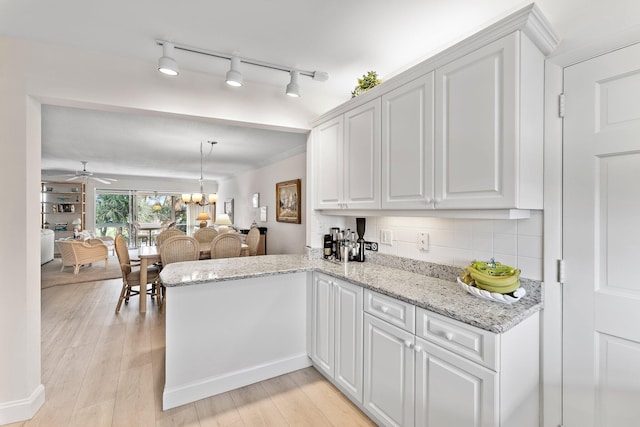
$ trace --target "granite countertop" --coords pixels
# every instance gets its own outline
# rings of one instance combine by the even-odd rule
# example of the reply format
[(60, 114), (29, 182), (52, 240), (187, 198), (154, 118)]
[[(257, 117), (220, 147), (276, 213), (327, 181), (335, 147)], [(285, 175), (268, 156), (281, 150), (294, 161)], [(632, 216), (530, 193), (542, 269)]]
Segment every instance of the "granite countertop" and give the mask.
[(527, 290), (527, 295), (514, 304), (506, 304), (485, 300), (469, 294), (454, 282), (377, 264), (370, 262), (333, 263), (321, 259), (313, 260), (304, 255), (267, 255), (259, 256), (195, 261), (170, 264), (164, 267), (160, 275), (162, 282), (168, 287), (195, 285), (211, 282), (233, 280), (297, 272), (318, 271), (392, 297), (486, 330), (497, 333), (503, 333), (542, 308), (540, 284), (523, 281), (522, 286)]

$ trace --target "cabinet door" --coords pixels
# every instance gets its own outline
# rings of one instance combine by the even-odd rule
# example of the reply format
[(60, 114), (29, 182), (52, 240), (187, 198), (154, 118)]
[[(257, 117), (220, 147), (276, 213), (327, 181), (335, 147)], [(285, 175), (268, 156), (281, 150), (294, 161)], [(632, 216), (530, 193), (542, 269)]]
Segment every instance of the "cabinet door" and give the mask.
[(316, 367), (333, 379), (334, 374), (334, 322), (333, 283), (328, 276), (320, 274), (314, 274), (312, 288), (311, 345), (311, 357)]
[(415, 347), (416, 359), (416, 372), (415, 421), (417, 426), (433, 427), (444, 426), (452, 427), (463, 426), (493, 427), (498, 425), (498, 398), (497, 394), (498, 374), (479, 365), (445, 350), (424, 340), (417, 338)]
[(362, 362), (363, 332), (362, 326), (363, 318), (363, 288), (340, 280), (336, 280), (335, 293), (335, 372), (334, 379), (351, 398), (359, 403), (362, 403)]
[(344, 203), (342, 207), (348, 209), (371, 209), (380, 208), (380, 137), (381, 133), (380, 122), (380, 99), (378, 98), (348, 112), (344, 116), (344, 126), (345, 130), (344, 143)]
[(517, 104), (519, 80), (517, 76), (518, 33), (514, 33), (475, 51), (436, 70), (436, 146), (435, 179), (436, 209), (465, 208), (515, 208), (516, 175), (516, 149), (518, 142), (517, 125), (519, 105)]
[(364, 396), (363, 405), (381, 424), (391, 426), (414, 426), (414, 356), (413, 345), (415, 337), (411, 334), (366, 313), (364, 319)]
[(343, 193), (343, 116), (338, 117), (320, 125), (314, 130), (314, 141), (316, 157), (315, 166), (317, 166), (316, 181), (317, 185), (316, 189), (317, 195), (316, 204), (316, 208), (321, 209), (336, 209), (341, 207)]
[(382, 96), (382, 164), (381, 168), (382, 182), (382, 209), (432, 209), (433, 194), (434, 156), (434, 73), (432, 72)]

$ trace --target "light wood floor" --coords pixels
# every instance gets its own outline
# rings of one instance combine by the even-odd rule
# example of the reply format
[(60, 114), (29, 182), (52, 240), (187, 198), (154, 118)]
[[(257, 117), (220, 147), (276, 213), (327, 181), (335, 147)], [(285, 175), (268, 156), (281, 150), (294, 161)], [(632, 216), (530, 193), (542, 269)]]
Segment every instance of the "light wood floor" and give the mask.
[(52, 287), (42, 290), (42, 379), (46, 392), (46, 402), (32, 420), (10, 426), (232, 426), (359, 426), (376, 425), (313, 368), (308, 368), (166, 411), (161, 411), (162, 393), (164, 382), (164, 315), (159, 313), (154, 302), (149, 298), (147, 315), (138, 315), (138, 302), (135, 298), (115, 316), (114, 311), (120, 290), (121, 280), (105, 281)]

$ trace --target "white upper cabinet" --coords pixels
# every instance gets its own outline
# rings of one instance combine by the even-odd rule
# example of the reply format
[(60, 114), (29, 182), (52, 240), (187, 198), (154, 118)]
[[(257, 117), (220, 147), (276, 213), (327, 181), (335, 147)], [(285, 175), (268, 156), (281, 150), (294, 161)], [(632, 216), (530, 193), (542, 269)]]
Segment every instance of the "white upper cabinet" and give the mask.
[(363, 209), (380, 208), (380, 99), (376, 99), (344, 114), (344, 127), (345, 131), (344, 144), (344, 208), (350, 209), (354, 208)]
[(382, 96), (382, 164), (381, 168), (382, 184), (382, 209), (431, 209), (434, 197), (433, 178), (434, 150), (434, 73), (431, 72)]
[[(528, 216), (528, 209), (543, 209), (544, 60), (559, 41), (535, 5), (531, 4), (484, 30), (406, 71), (326, 114), (315, 128), (317, 146), (311, 168), (319, 168), (315, 209), (347, 209), (377, 211), (391, 215), (422, 211), (424, 215), (445, 215), (475, 217)], [(342, 120), (344, 127), (342, 134), (337, 127), (327, 134), (334, 120)], [(330, 158), (338, 164), (326, 166)]]
[(314, 130), (315, 146), (315, 166), (317, 166), (317, 184), (316, 189), (317, 203), (316, 208), (321, 209), (337, 209), (342, 201), (343, 193), (342, 185), (343, 183), (343, 170), (342, 166), (343, 156), (343, 116), (339, 116), (315, 128)]
[(315, 128), (315, 151), (318, 165), (316, 209), (380, 209), (380, 99), (375, 99)]
[(435, 209), (494, 209), (507, 208), (542, 209), (543, 169), (543, 91), (544, 57), (521, 32), (516, 32), (436, 69)]

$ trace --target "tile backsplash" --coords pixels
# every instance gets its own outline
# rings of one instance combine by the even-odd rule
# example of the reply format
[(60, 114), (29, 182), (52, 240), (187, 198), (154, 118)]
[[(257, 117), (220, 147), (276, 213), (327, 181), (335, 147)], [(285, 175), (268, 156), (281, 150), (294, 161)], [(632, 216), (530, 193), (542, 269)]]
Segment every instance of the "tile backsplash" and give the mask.
[[(494, 260), (522, 269), (522, 277), (542, 281), (543, 265), (543, 211), (532, 211), (529, 219), (507, 220), (400, 217), (367, 217), (365, 240), (379, 242), (379, 252), (434, 263), (464, 267), (474, 260), (490, 260), (493, 256)], [(355, 218), (321, 216), (313, 226), (319, 235), (315, 236), (313, 246), (322, 241), (322, 234), (327, 233), (331, 226), (355, 229)], [(428, 250), (422, 252), (418, 247), (418, 233), (428, 233)], [(381, 243), (381, 230), (391, 230), (392, 240), (391, 245)]]

